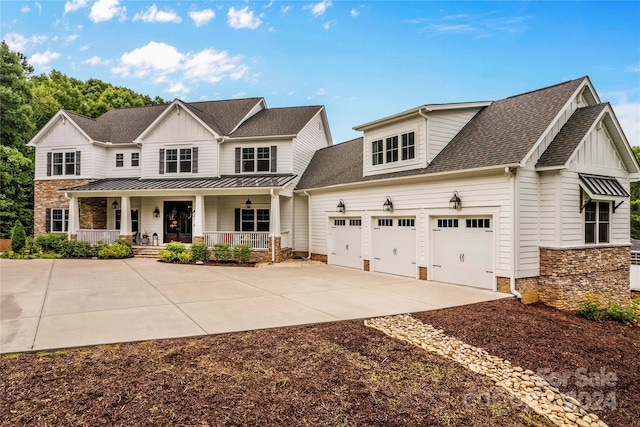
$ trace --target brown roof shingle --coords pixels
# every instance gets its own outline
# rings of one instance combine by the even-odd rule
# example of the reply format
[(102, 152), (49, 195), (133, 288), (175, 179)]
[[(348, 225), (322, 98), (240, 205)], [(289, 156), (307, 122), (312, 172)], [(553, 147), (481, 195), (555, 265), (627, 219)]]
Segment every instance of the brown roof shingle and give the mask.
[(320, 106), (303, 106), (301, 107), (296, 107), (265, 109), (260, 111), (241, 124), (239, 128), (233, 132), (230, 136), (235, 137), (260, 136), (294, 135), (301, 131), (304, 126), (324, 107)]

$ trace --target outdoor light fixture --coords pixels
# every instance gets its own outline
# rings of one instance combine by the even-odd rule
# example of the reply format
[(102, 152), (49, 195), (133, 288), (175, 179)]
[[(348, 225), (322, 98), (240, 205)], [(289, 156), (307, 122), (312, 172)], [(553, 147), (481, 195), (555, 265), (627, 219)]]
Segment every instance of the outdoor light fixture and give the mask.
[(453, 197), (450, 199), (449, 204), (449, 209), (456, 210), (460, 209), (461, 207), (461, 200), (459, 196), (458, 195), (457, 191), (453, 191)]
[(345, 209), (345, 205), (342, 199), (340, 199), (338, 204), (336, 208), (336, 211), (340, 213), (344, 213), (346, 208)]
[(117, 200), (113, 200), (115, 201), (112, 203), (112, 207), (115, 211), (116, 210), (119, 208), (119, 202), (118, 204)]
[(160, 216), (160, 212), (157, 206), (156, 206), (153, 212), (153, 216), (156, 218), (158, 218)]
[(252, 203), (249, 197), (245, 203), (247, 209), (251, 209)]
[(387, 195), (386, 200), (383, 205), (383, 211), (386, 212), (391, 212), (393, 209), (393, 204), (389, 196), (388, 197)]

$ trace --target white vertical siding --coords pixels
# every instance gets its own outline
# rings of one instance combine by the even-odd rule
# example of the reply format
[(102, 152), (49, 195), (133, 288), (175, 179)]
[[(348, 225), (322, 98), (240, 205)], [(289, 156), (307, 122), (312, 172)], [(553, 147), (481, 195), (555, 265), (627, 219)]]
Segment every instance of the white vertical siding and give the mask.
[(539, 237), (540, 205), (538, 175), (533, 168), (522, 168), (518, 170), (516, 175), (518, 183), (517, 193), (518, 205), (518, 257), (517, 264), (518, 270), (534, 270), (539, 271)]
[(558, 195), (561, 190), (560, 186), (561, 182), (560, 177), (560, 172), (555, 171), (551, 172), (543, 172), (540, 176), (540, 224), (539, 228), (540, 232), (540, 246), (557, 246), (560, 244), (562, 228), (560, 225), (560, 219), (561, 209), (558, 208)]
[(591, 167), (610, 170), (625, 171), (625, 167), (608, 134), (603, 126), (599, 129), (595, 129), (589, 133), (573, 157), (570, 167), (572, 169), (584, 171), (589, 171)]
[(428, 156), (427, 161), (431, 162), (440, 152), (460, 131), (477, 113), (480, 109), (469, 109), (461, 111), (442, 111), (432, 112), (428, 114)]

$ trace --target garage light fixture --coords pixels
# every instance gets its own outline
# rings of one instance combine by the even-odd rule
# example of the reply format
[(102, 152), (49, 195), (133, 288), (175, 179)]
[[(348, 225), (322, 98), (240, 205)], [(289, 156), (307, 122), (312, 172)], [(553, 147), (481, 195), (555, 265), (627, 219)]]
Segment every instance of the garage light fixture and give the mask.
[(246, 209), (251, 209), (252, 203), (249, 197), (248, 197), (247, 201), (245, 203)]
[(449, 204), (449, 208), (453, 210), (456, 210), (461, 209), (461, 200), (459, 196), (458, 195), (457, 191), (453, 191), (453, 197), (450, 199)]
[(116, 210), (119, 208), (119, 202), (118, 204), (117, 200), (113, 200), (115, 201), (112, 203), (112, 207), (115, 211)]
[(156, 218), (158, 218), (160, 216), (160, 212), (157, 206), (156, 206), (153, 212), (153, 216)]
[(383, 211), (386, 212), (391, 212), (393, 209), (393, 204), (389, 196), (388, 197), (387, 195), (386, 200), (383, 205)]
[(340, 199), (338, 204), (336, 208), (336, 211), (340, 213), (344, 213), (346, 209), (345, 205), (342, 199)]

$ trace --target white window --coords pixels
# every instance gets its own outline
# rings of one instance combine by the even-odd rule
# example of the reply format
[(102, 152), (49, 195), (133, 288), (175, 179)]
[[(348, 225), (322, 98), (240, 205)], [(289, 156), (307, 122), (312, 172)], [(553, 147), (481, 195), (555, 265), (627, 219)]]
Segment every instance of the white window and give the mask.
[(361, 226), (361, 219), (350, 219), (349, 221), (349, 225), (352, 226)]
[(415, 219), (411, 218), (405, 218), (407, 219), (402, 218), (404, 219), (398, 219), (398, 226), (401, 227), (415, 227)]
[(334, 219), (334, 225), (337, 226), (345, 226), (346, 224), (346, 220), (344, 219)]
[(255, 148), (242, 148), (242, 172), (255, 172)]
[(415, 158), (415, 141), (414, 132), (409, 132), (411, 133), (406, 133), (401, 135), (402, 143), (402, 160), (407, 160)]
[(138, 167), (139, 165), (139, 153), (131, 153), (131, 166), (134, 167)]
[(469, 218), (471, 219), (466, 219), (466, 228), (490, 228), (490, 222), (491, 222), (489, 218), (477, 218), (479, 219), (473, 218), (474, 219)]
[(179, 150), (180, 154), (180, 171), (181, 173), (186, 172), (191, 172), (192, 162), (192, 151), (189, 147), (189, 149), (181, 149)]
[(398, 136), (386, 138), (386, 162), (389, 163), (398, 161)]
[(269, 231), (269, 209), (241, 209), (241, 231)]
[(75, 152), (53, 152), (52, 155), (52, 175), (75, 175), (75, 165), (76, 163)]
[(192, 172), (192, 148), (187, 148), (185, 149), (167, 149), (165, 155), (165, 169), (166, 173), (187, 173)]
[(122, 153), (117, 153), (116, 156), (116, 167), (123, 167), (124, 165), (124, 154)]
[(584, 214), (585, 244), (609, 243), (610, 227), (610, 202), (598, 201), (589, 201), (584, 209)]
[(257, 147), (257, 172), (269, 172), (271, 167), (270, 158), (270, 147)]
[(271, 147), (250, 147), (242, 149), (242, 172), (269, 172), (271, 169)]
[(68, 223), (69, 209), (51, 209), (51, 232), (68, 232)]
[(383, 149), (383, 141), (381, 140), (377, 140), (372, 142), (372, 163), (375, 167), (375, 165), (383, 164), (384, 159), (383, 154), (384, 156)]

